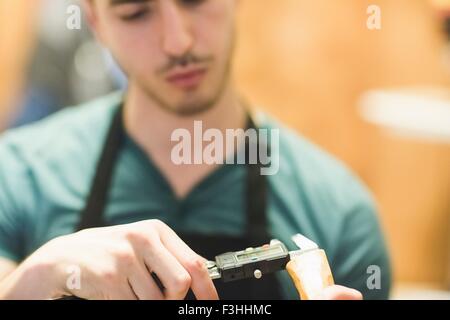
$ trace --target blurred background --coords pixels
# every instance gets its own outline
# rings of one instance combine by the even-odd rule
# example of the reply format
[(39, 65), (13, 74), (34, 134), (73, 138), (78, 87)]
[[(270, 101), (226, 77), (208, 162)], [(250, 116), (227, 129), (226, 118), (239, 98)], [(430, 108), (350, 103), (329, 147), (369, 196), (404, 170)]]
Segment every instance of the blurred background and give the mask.
[[(345, 162), (368, 184), (378, 203), (380, 215), (392, 256), (394, 271), (394, 299), (450, 298), (450, 0), (264, 0), (243, 0), (239, 14), (240, 32), (235, 75), (239, 86), (255, 105), (260, 106)], [(0, 0), (0, 131), (38, 120), (68, 105), (74, 105), (125, 86), (126, 81), (105, 50), (95, 43), (84, 21), (81, 30), (67, 30), (66, 25), (68, 5), (78, 2), (70, 0)], [(369, 30), (367, 8), (376, 4), (381, 10), (381, 30)]]

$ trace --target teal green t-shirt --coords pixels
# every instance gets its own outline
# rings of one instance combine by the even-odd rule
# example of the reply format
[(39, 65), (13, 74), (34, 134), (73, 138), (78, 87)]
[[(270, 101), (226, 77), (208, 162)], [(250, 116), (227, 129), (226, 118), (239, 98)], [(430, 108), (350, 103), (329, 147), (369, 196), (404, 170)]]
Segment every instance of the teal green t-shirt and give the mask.
[[(87, 197), (100, 153), (114, 112), (123, 99), (123, 94), (118, 92), (81, 106), (68, 108), (38, 123), (5, 133), (0, 140), (0, 256), (14, 261), (20, 262), (52, 238), (74, 232)], [(387, 299), (390, 290), (391, 274), (387, 252), (371, 197), (356, 177), (341, 164), (312, 144), (267, 116), (263, 115), (260, 127), (280, 130), (278, 174), (267, 176), (269, 185), (268, 206), (268, 219), (271, 235), (285, 243), (291, 249), (296, 249), (289, 237), (299, 232), (316, 242), (327, 252), (336, 283), (360, 290), (366, 299)], [(245, 171), (242, 166), (227, 166), (213, 173), (202, 182), (183, 200), (177, 199), (168, 183), (140, 148), (128, 138), (119, 156), (106, 212), (108, 224), (124, 224), (147, 219), (160, 219), (176, 230), (239, 235), (244, 232), (245, 218)], [(278, 272), (286, 299), (299, 298), (287, 272)], [(380, 271), (380, 286), (373, 287), (372, 275), (373, 267)]]

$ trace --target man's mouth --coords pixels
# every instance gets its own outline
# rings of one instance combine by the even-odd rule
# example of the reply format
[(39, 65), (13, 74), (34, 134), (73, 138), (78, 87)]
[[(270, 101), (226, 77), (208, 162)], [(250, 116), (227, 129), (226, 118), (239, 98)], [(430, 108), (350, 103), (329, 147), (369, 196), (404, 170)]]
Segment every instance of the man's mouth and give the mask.
[(191, 90), (197, 87), (203, 80), (207, 70), (206, 68), (192, 68), (185, 70), (177, 70), (169, 74), (166, 79), (170, 84), (184, 90)]

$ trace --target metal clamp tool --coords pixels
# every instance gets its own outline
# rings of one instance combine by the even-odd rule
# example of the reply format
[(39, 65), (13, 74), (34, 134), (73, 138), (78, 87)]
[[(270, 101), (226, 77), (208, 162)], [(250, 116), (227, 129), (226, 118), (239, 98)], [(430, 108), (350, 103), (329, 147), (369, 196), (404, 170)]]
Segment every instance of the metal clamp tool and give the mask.
[(297, 234), (291, 238), (300, 250), (293, 251), (289, 252), (285, 245), (278, 240), (273, 240), (268, 244), (254, 248), (248, 248), (241, 251), (224, 253), (216, 257), (214, 261), (205, 262), (212, 280), (220, 279), (225, 282), (228, 282), (252, 278), (260, 279), (266, 274), (268, 274), (286, 269), (287, 264), (295, 257), (311, 250), (318, 249), (318, 245), (312, 241), (301, 235)]

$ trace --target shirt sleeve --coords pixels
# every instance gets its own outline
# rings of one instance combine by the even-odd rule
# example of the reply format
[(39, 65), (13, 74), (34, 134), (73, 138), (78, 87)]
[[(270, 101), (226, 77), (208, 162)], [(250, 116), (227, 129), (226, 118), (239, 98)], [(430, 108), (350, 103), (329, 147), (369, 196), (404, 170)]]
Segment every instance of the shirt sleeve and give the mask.
[(19, 170), (20, 165), (18, 159), (15, 158), (13, 152), (2, 140), (0, 143), (0, 257), (16, 262), (20, 262), (23, 257), (23, 245), (22, 220), (20, 211), (14, 198), (17, 194), (22, 192), (19, 184), (22, 178)]
[(338, 249), (332, 263), (332, 267), (334, 274), (336, 284), (342, 285), (360, 290), (366, 300), (383, 300), (388, 299), (391, 286), (391, 276), (390, 261), (387, 249), (378, 219), (376, 210), (372, 200), (368, 192), (358, 183), (354, 181), (347, 190), (352, 200), (348, 202), (349, 206), (346, 210), (345, 218), (341, 232)]

